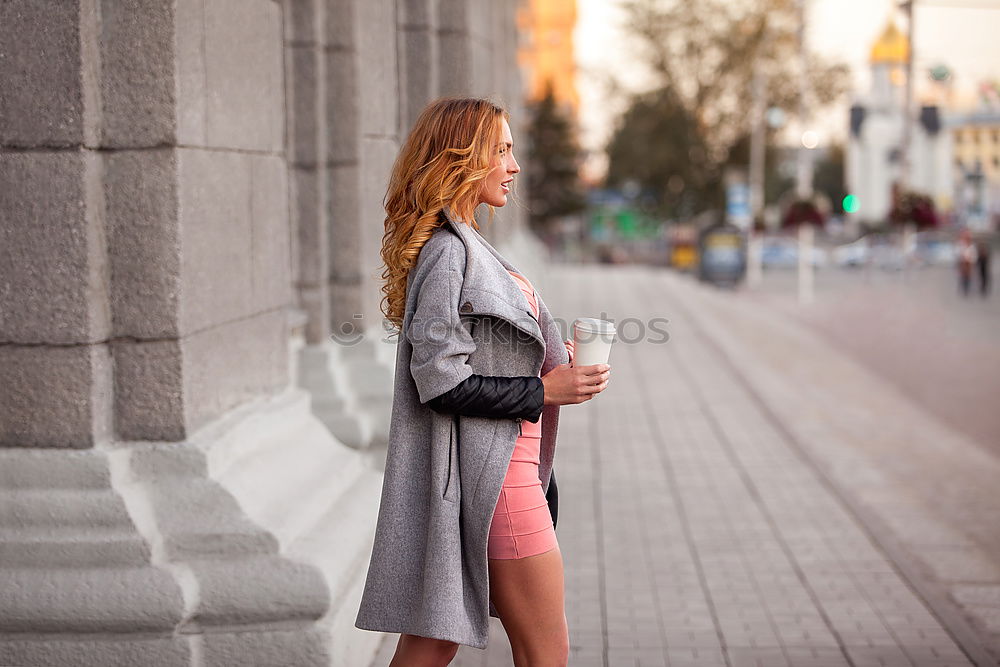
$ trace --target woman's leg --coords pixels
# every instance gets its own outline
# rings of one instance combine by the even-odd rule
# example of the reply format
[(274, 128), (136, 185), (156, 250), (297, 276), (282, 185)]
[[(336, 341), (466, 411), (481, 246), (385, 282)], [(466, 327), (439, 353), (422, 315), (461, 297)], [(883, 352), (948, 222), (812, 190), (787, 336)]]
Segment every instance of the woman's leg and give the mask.
[(568, 661), (569, 645), (568, 631), (564, 602), (564, 570), (560, 549), (556, 547), (548, 552), (520, 559), (489, 559), (490, 596), (511, 642), (515, 667), (565, 667)]
[(459, 645), (453, 642), (414, 635), (400, 634), (395, 653), (388, 667), (444, 667), (451, 663), (459, 649)]

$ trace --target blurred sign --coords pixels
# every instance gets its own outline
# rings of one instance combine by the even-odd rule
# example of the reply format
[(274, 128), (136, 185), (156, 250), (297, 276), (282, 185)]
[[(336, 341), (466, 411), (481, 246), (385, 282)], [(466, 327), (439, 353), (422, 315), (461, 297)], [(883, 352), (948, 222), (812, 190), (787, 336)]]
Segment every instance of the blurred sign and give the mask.
[(674, 245), (671, 249), (669, 264), (673, 267), (683, 271), (693, 269), (697, 263), (698, 258), (696, 249), (694, 245)]
[(622, 237), (626, 239), (632, 239), (636, 237), (637, 233), (637, 216), (632, 210), (624, 209), (617, 213), (616, 219), (619, 231)]
[(752, 219), (750, 204), (750, 189), (748, 184), (744, 182), (733, 182), (728, 184), (726, 189), (727, 203), (727, 216), (728, 222), (742, 229), (747, 229)]
[(746, 257), (745, 234), (742, 229), (730, 224), (713, 225), (703, 232), (700, 242), (699, 273), (702, 280), (717, 284), (735, 284), (741, 280), (746, 270)]
[(697, 229), (692, 225), (683, 225), (679, 224), (668, 227), (667, 231), (670, 248), (670, 265), (679, 270), (685, 271), (694, 269), (698, 262), (697, 245), (698, 239)]

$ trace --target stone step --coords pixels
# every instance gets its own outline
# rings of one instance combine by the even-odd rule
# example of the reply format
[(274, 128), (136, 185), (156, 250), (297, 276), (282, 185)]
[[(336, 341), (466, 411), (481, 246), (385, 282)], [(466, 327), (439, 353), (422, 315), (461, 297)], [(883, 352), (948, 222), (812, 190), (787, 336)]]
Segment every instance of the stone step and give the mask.
[(43, 563), (48, 567), (106, 567), (110, 565), (136, 567), (148, 564), (150, 556), (149, 546), (136, 534), (123, 531), (61, 531), (57, 534), (29, 530), (16, 533), (0, 534), (0, 561), (7, 567), (38, 567)]
[(219, 482), (237, 496), (244, 511), (258, 523), (272, 531), (282, 543), (292, 540), (314, 521), (316, 517), (348, 487), (364, 466), (363, 459), (355, 452), (333, 439), (318, 421), (310, 419), (310, 423), (282, 441), (271, 441), (231, 466), (218, 478)]
[(3, 592), (3, 602), (0, 606), (0, 626), (4, 632), (61, 633), (121, 632), (132, 633), (155, 631), (170, 632), (181, 619), (180, 611), (183, 607), (183, 595), (173, 576), (165, 570), (149, 565), (137, 567), (81, 567), (79, 563), (59, 567), (40, 558), (35, 564), (24, 566), (5, 566), (0, 572), (0, 588)]
[(383, 476), (375, 471), (366, 468), (334, 503), (330, 505), (309, 529), (287, 547), (286, 551), (290, 556), (303, 558), (320, 569), (330, 588), (334, 609), (339, 606), (339, 601), (346, 595), (356, 578), (364, 578), (370, 557), (378, 511)]

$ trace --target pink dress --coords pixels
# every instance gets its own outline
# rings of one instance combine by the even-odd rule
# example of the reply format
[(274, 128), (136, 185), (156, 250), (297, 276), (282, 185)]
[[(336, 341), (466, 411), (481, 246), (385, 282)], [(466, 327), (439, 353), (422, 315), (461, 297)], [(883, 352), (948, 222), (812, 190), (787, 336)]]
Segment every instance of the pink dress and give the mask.
[[(541, 417), (537, 422), (521, 421), (521, 432), (517, 440), (490, 526), (488, 542), (488, 559), (518, 559), (543, 553), (557, 547), (557, 541), (550, 513), (539, 476), (541, 429)], [(518, 274), (509, 272), (522, 289), (537, 319), (538, 305), (533, 288), (527, 280)]]

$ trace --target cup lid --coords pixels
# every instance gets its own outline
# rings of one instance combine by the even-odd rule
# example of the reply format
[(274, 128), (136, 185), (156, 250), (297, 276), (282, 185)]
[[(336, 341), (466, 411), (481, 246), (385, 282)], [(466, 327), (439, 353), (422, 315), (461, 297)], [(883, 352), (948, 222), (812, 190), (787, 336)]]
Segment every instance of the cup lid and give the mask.
[(575, 319), (574, 326), (582, 330), (596, 333), (607, 334), (616, 334), (616, 328), (614, 323), (603, 319), (584, 317)]

